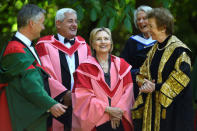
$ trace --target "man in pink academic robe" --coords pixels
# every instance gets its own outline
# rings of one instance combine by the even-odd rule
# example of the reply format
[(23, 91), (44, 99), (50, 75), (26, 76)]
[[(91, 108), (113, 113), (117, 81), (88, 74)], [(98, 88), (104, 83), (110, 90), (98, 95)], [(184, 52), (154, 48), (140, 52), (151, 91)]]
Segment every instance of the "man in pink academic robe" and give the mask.
[(69, 106), (65, 114), (58, 118), (52, 120), (52, 127), (53, 131), (71, 130), (72, 114), (72, 106), (71, 91), (74, 84), (73, 73), (80, 63), (85, 59), (86, 59), (88, 55), (92, 55), (89, 47), (85, 40), (81, 36), (76, 36), (77, 30), (77, 16), (76, 11), (70, 8), (64, 8), (57, 11), (56, 16), (56, 23), (57, 35), (51, 35), (43, 37), (38, 41), (36, 45), (36, 49), (39, 55), (42, 64), (50, 75), (49, 81), (49, 85), (51, 93), (51, 97), (58, 101), (63, 103), (68, 106)]
[[(103, 125), (110, 120), (110, 115), (106, 111), (106, 107), (115, 107), (120, 108), (123, 112), (123, 116), (121, 122), (123, 126), (125, 131), (129, 131), (133, 130), (133, 125), (132, 123), (130, 110), (134, 102), (133, 88), (133, 84), (130, 71), (131, 66), (122, 59), (111, 55), (110, 84), (110, 88), (105, 80), (103, 71), (101, 67), (95, 58), (96, 57), (89, 56), (88, 59), (83, 62), (77, 69), (74, 75), (75, 81), (74, 89), (72, 90), (73, 114), (72, 129), (75, 131), (87, 131), (96, 130), (96, 128)], [(109, 101), (110, 98), (110, 103)]]

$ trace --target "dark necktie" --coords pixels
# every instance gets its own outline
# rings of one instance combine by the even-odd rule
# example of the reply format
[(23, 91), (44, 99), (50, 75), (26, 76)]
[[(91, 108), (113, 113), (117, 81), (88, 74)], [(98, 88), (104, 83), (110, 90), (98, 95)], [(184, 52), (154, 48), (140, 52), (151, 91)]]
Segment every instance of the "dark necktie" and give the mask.
[(30, 46), (33, 47), (34, 47), (34, 43), (32, 41)]
[(64, 43), (65, 43), (69, 42), (72, 46), (75, 42), (75, 39), (71, 40), (70, 40), (66, 38), (64, 39)]

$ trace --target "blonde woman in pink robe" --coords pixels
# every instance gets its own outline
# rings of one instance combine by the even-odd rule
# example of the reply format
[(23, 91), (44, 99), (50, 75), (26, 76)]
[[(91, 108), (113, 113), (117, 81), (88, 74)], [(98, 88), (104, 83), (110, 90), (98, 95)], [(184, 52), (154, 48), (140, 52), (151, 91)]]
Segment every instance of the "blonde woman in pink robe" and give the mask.
[(110, 30), (107, 28), (95, 28), (90, 34), (90, 43), (92, 50), (93, 56), (88, 56), (88, 59), (87, 59), (81, 63), (74, 74), (75, 83), (74, 87), (72, 91), (73, 108), (72, 123), (72, 131), (108, 131), (112, 130), (121, 131), (133, 131), (133, 124), (131, 118), (130, 110), (134, 102), (133, 88), (133, 84), (130, 72), (131, 66), (127, 62), (120, 58), (110, 54), (113, 48), (113, 44)]

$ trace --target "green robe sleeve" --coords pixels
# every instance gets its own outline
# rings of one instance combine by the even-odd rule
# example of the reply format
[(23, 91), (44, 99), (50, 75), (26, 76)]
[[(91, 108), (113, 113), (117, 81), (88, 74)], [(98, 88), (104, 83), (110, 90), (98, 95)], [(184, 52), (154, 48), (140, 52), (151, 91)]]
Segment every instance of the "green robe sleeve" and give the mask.
[(8, 87), (6, 87), (6, 92), (9, 109), (10, 115), (11, 117), (13, 130), (19, 131), (25, 129), (36, 122), (37, 121), (39, 121), (40, 117), (44, 115), (48, 109), (54, 105), (58, 103), (48, 95), (44, 88), (44, 84), (43, 79), (41, 73), (43, 73), (39, 67), (33, 65), (34, 60), (35, 60), (30, 51), (26, 49), (24, 49), (25, 53), (10, 53), (2, 57), (1, 61), (1, 76), (2, 80), (4, 83), (8, 83)]

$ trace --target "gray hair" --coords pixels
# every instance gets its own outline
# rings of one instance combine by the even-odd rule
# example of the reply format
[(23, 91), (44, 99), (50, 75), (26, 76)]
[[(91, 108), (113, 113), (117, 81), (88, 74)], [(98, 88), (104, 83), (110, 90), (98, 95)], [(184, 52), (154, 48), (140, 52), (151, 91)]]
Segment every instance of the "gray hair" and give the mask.
[(147, 15), (148, 12), (152, 10), (153, 9), (149, 6), (143, 5), (139, 6), (134, 12), (134, 23), (136, 28), (138, 28), (137, 21), (137, 15), (139, 11), (144, 11)]
[(18, 29), (27, 25), (30, 19), (31, 20), (32, 20), (36, 22), (36, 21), (41, 20), (39, 19), (43, 16), (41, 15), (46, 13), (46, 11), (45, 10), (41, 8), (36, 5), (32, 4), (28, 4), (24, 6), (23, 6), (21, 10), (19, 12), (17, 18), (17, 23)]
[(58, 20), (62, 22), (65, 18), (66, 18), (65, 13), (72, 13), (76, 14), (77, 17), (77, 13), (74, 9), (70, 8), (61, 8), (63, 9), (59, 9), (56, 14), (55, 20), (55, 24), (57, 20), (58, 22)]

